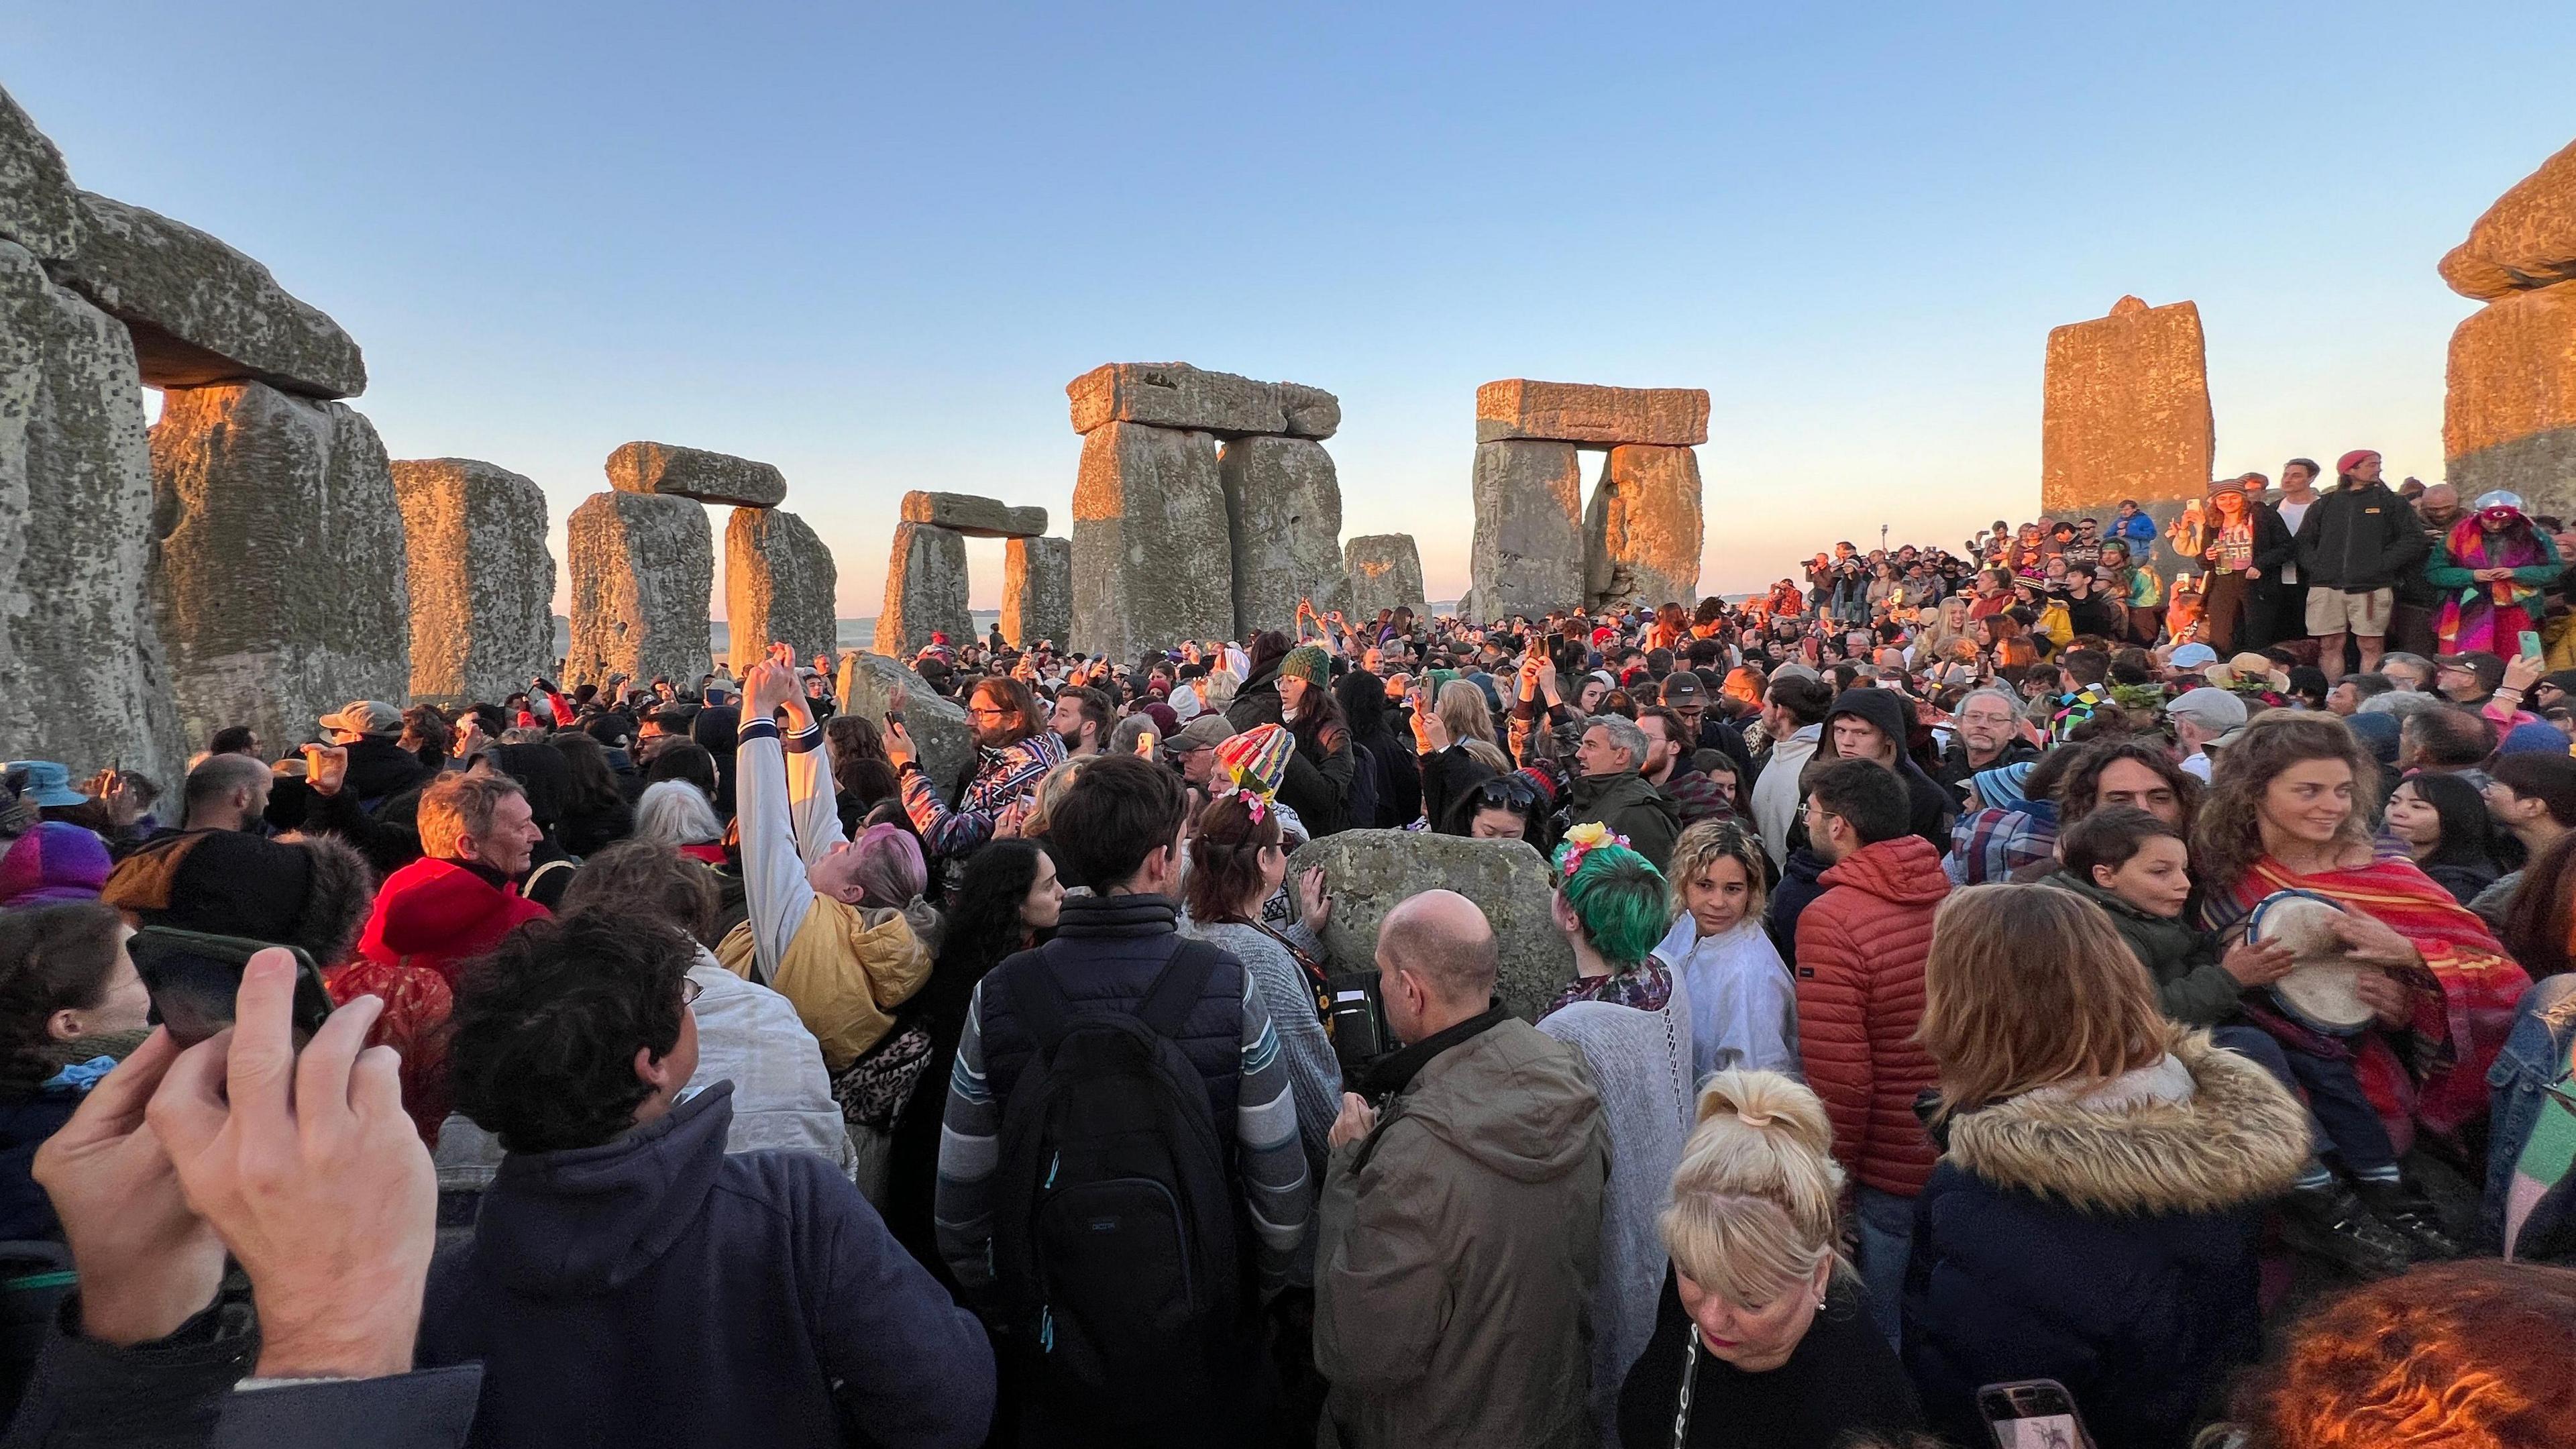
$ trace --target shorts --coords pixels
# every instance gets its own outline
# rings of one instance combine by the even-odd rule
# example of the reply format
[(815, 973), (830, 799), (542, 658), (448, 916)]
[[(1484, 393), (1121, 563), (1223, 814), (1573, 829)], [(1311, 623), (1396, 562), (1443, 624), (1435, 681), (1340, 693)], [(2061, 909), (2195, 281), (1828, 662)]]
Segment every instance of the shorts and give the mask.
[(2322, 586), (2308, 588), (2305, 610), (2306, 632), (2314, 638), (2342, 633), (2377, 638), (2386, 636), (2393, 613), (2394, 589), (2385, 587), (2361, 592), (2347, 592)]

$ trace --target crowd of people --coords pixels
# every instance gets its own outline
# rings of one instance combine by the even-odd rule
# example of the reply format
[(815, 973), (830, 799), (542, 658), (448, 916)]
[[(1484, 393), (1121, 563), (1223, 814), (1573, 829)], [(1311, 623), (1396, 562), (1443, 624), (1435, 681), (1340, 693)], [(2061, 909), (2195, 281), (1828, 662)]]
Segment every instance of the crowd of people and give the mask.
[[(829, 659), (526, 692), (459, 710), (355, 700), (294, 742), (223, 729), (177, 783), (13, 762), (0, 808), (0, 1278), (11, 1443), (1808, 1446), (2037, 1444), (2063, 1409), (2101, 1446), (2555, 1445), (2576, 1412), (2576, 672), (2557, 526), (2508, 496), (2393, 491), (2363, 453), (2221, 483), (2167, 528), (2138, 510), (1986, 530), (1960, 550), (1834, 548), (1763, 594), (1491, 620), (1300, 610), (1292, 628), (1117, 660), (941, 636), (913, 661), (923, 698), (846, 712)], [(1484, 901), (1431, 877), (1362, 907), (1298, 848), (1348, 830), (1442, 833), (1537, 857), (1570, 970), (1532, 1000)], [(974, 748), (955, 778), (935, 777), (913, 733), (933, 695), (961, 710)]]

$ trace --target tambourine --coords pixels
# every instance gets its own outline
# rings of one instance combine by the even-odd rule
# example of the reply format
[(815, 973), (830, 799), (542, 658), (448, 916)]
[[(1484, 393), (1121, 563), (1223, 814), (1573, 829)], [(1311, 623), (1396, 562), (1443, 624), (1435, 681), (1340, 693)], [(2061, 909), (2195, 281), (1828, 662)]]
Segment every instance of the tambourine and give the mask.
[(2290, 973), (2267, 988), (2274, 1004), (2284, 1015), (2317, 1031), (2335, 1035), (2353, 1035), (2367, 1027), (2376, 1015), (2355, 987), (2361, 971), (2377, 969), (2352, 958), (2333, 924), (2347, 910), (2333, 899), (2307, 890), (2284, 890), (2258, 901), (2247, 918), (2246, 939), (2255, 944), (2281, 943), (2291, 951), (2296, 963)]

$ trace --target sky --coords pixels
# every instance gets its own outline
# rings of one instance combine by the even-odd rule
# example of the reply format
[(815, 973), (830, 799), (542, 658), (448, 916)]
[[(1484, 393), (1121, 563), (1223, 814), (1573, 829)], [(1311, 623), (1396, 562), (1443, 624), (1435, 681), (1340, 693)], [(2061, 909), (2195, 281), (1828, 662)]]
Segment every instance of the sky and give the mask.
[[(252, 255), (361, 342), (371, 377), (360, 407), (397, 457), (476, 456), (538, 479), (556, 522), (604, 483), (604, 457), (629, 438), (702, 446), (774, 462), (837, 560), (843, 616), (876, 613), (900, 494), (924, 487), (1044, 505), (1064, 535), (1078, 456), (1063, 384), (1103, 361), (1177, 361), (1335, 391), (1345, 534), (1414, 533), (1434, 600), (1466, 586), (1475, 387), (1505, 376), (1710, 390), (1702, 591), (1755, 589), (1832, 539), (1957, 542), (1992, 517), (2037, 512), (2043, 349), (2049, 327), (2103, 315), (2121, 294), (2200, 306), (2223, 473), (2377, 447), (2394, 475), (2439, 476), (2444, 351), (2471, 309), (2433, 270), (2495, 196), (2576, 136), (2575, 39), (2559, 6), (2284, 5), (1200, 4), (705, 4), (181, 5), (24, 4), (0, 32), (0, 81), (64, 151), (77, 183), (202, 227)], [(1001, 545), (970, 544), (976, 607), (999, 603)]]

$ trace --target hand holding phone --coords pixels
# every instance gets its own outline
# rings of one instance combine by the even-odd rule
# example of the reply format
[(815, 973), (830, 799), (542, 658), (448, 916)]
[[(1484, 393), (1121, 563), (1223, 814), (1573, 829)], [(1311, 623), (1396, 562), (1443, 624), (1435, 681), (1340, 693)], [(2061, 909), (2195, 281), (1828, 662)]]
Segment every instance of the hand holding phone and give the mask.
[(2044, 1379), (1985, 1386), (1976, 1395), (1979, 1412), (1993, 1435), (1996, 1449), (2094, 1449), (2094, 1441), (2086, 1430), (2071, 1394), (2055, 1380)]
[(204, 1041), (231, 1025), (244, 971), (252, 957), (264, 951), (282, 951), (295, 965), (291, 1026), (299, 1045), (318, 1030), (333, 1008), (318, 967), (300, 948), (253, 940), (146, 925), (128, 940), (127, 949), (152, 999), (151, 1020), (165, 1026), (182, 1046)]

